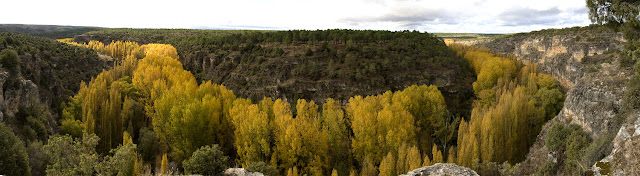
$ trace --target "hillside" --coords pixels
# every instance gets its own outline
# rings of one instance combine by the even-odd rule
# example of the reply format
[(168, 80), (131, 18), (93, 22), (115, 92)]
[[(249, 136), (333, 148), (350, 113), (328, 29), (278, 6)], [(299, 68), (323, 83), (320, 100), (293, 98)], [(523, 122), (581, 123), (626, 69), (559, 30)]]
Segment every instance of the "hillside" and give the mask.
[(0, 24), (0, 30), (3, 30), (20, 33), (27, 34), (35, 36), (44, 37), (52, 39), (69, 38), (78, 35), (91, 31), (95, 31), (103, 29), (98, 27), (73, 26), (44, 25), (38, 25), (16, 24)]
[(448, 106), (453, 115), (468, 117), (473, 92), (470, 88), (474, 76), (463, 59), (458, 58), (448, 49), (442, 42), (429, 33), (373, 31), (336, 30), (318, 31), (231, 31), (123, 29), (111, 29), (91, 32), (75, 37), (75, 41), (80, 43), (96, 40), (108, 43), (112, 40), (128, 40), (142, 43), (157, 42), (170, 44), (176, 47), (181, 60), (187, 70), (191, 71), (199, 81), (209, 80), (226, 86), (242, 97), (259, 100), (265, 97), (287, 99), (294, 102), (298, 99), (310, 99), (320, 103), (330, 96), (344, 103), (350, 97), (357, 95), (374, 95), (390, 90), (401, 90), (413, 84), (436, 84), (444, 95)]
[(38, 87), (42, 103), (43, 103), (57, 111), (60, 104), (79, 90), (80, 81), (88, 81), (104, 69), (109, 69), (113, 62), (100, 58), (96, 52), (88, 49), (72, 46), (49, 39), (11, 32), (0, 31), (0, 45), (0, 49), (10, 49), (16, 51), (21, 61), (20, 67), (15, 75), (34, 82)]

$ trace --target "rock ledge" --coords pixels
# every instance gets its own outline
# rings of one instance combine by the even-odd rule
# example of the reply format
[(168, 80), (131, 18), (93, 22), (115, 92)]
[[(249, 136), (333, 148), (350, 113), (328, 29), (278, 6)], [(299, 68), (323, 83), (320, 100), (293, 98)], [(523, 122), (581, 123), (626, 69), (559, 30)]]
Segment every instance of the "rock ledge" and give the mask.
[(474, 171), (468, 168), (456, 165), (457, 164), (447, 163), (438, 163), (431, 166), (427, 166), (416, 169), (407, 173), (408, 174), (400, 175), (403, 176), (453, 176), (451, 175), (460, 176), (478, 176), (478, 174)]

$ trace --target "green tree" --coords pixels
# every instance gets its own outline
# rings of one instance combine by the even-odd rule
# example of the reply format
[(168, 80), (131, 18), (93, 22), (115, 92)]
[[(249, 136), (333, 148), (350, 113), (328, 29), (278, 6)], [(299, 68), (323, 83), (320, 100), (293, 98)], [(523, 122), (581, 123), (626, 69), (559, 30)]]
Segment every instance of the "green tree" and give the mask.
[(31, 175), (31, 168), (30, 168), (28, 155), (23, 143), (18, 137), (16, 137), (11, 128), (0, 122), (0, 174), (7, 175)]
[(640, 24), (638, 19), (640, 12), (640, 4), (636, 1), (614, 0), (587, 0), (586, 3), (589, 10), (589, 17), (593, 23), (602, 24), (607, 24), (616, 27), (622, 26), (623, 32), (625, 39), (630, 40), (637, 40), (640, 36), (638, 30), (640, 28)]
[(82, 139), (78, 139), (74, 140), (72, 137), (67, 135), (63, 136), (54, 136), (50, 137), (47, 143), (44, 147), (45, 152), (52, 163), (47, 167), (46, 171), (47, 175), (93, 175), (95, 171), (94, 167), (99, 163), (98, 159), (98, 155), (95, 150), (95, 148), (98, 143), (99, 138), (93, 134), (85, 134)]
[(156, 135), (154, 131), (150, 130), (147, 128), (142, 128), (139, 133), (139, 137), (138, 140), (139, 140), (137, 149), (139, 154), (140, 153), (144, 161), (151, 163), (154, 163), (157, 155), (160, 154), (160, 144)]
[(46, 175), (46, 171), (47, 165), (49, 162), (47, 156), (44, 151), (43, 146), (44, 146), (42, 142), (40, 141), (32, 141), (27, 147), (27, 151), (29, 158), (29, 163), (31, 170), (32, 175)]
[(18, 53), (15, 51), (11, 49), (5, 49), (1, 51), (0, 52), (0, 63), (4, 68), (12, 70), (15, 70), (16, 67), (20, 65), (21, 61), (19, 58)]
[(114, 155), (112, 156), (106, 156), (102, 162), (98, 165), (96, 169), (99, 175), (109, 175), (130, 176), (137, 175), (140, 168), (135, 168), (138, 161), (138, 155), (136, 152), (136, 145), (132, 143), (126, 143), (128, 144), (121, 145), (115, 149), (110, 152)]
[(209, 146), (204, 146), (194, 152), (191, 157), (183, 162), (184, 168), (186, 173), (191, 174), (214, 175), (224, 175), (224, 171), (228, 168), (226, 164), (228, 159), (220, 149), (217, 144), (211, 147)]

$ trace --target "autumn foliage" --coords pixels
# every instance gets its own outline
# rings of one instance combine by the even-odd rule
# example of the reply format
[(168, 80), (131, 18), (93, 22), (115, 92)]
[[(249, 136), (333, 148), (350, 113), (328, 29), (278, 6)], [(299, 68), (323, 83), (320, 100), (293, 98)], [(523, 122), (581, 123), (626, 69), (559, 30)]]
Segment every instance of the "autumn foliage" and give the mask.
[(538, 73), (536, 64), (524, 64), (518, 61), (512, 56), (504, 56), (492, 53), (488, 49), (454, 44), (450, 46), (461, 56), (467, 59), (478, 76), (477, 80), (473, 85), (477, 98), (474, 102), (470, 120), (462, 120), (459, 127), (457, 142), (458, 142), (457, 163), (463, 166), (477, 168), (490, 163), (500, 163), (507, 162), (513, 164), (522, 161), (543, 125), (557, 114), (562, 106), (564, 97), (556, 80), (548, 75)]
[(93, 41), (86, 44), (79, 44), (69, 40), (61, 41), (90, 48), (116, 58), (116, 63), (113, 69), (105, 71), (87, 83), (82, 83), (80, 92), (63, 105), (62, 132), (81, 138), (82, 133), (95, 134), (100, 138), (97, 148), (99, 153), (106, 153), (117, 147), (123, 139), (137, 143), (141, 140), (140, 130), (144, 128), (153, 129), (159, 143), (155, 166), (166, 172), (168, 160), (180, 164), (189, 159), (195, 151), (204, 146), (219, 145), (222, 152), (230, 158), (229, 162), (246, 168), (258, 163), (267, 163), (281, 173), (289, 175), (371, 174), (398, 175), (422, 166), (443, 162), (454, 162), (471, 168), (474, 164), (492, 162), (506, 162), (515, 163), (521, 161), (542, 125), (562, 107), (563, 96), (555, 80), (547, 75), (537, 73), (536, 65), (524, 65), (513, 58), (496, 55), (485, 49), (455, 45), (451, 46), (459, 55), (467, 59), (479, 78), (473, 85), (477, 98), (470, 119), (455, 117), (448, 112), (444, 98), (437, 86), (413, 85), (403, 90), (368, 96), (356, 96), (342, 103), (329, 97), (320, 105), (300, 98), (294, 103), (286, 100), (265, 98), (255, 103), (248, 99), (238, 98), (224, 86), (205, 81), (198, 83), (191, 72), (185, 70), (180, 62), (175, 48), (165, 44), (153, 44), (141, 45), (131, 42), (114, 42), (108, 45)]

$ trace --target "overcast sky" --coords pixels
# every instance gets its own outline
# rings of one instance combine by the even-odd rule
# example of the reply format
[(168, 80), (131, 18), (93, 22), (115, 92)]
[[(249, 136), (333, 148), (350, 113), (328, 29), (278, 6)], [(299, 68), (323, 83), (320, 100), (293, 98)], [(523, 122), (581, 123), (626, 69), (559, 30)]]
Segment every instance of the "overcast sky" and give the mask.
[(298, 29), (333, 29), (337, 28), (387, 30), (415, 30), (432, 32), (504, 33), (525, 32), (535, 30), (590, 25), (585, 0), (174, 0), (170, 1), (150, 0), (4, 0), (0, 14), (0, 24), (42, 24), (109, 27), (146, 28), (196, 28), (219, 29), (260, 29), (275, 30)]

